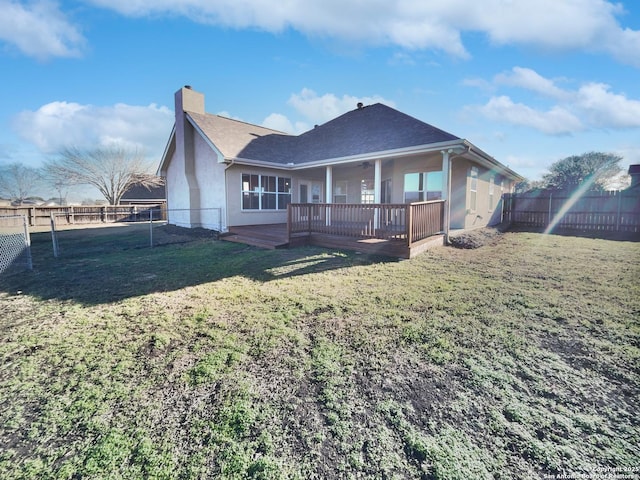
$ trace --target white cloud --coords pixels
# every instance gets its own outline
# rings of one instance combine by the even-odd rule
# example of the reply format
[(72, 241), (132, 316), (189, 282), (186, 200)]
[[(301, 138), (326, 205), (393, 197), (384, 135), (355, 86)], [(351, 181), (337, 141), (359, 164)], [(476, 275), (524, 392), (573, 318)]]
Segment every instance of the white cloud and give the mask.
[(85, 42), (84, 38), (76, 26), (72, 25), (54, 2), (46, 0), (42, 0), (27, 4), (12, 0), (0, 0), (0, 40), (13, 45), (22, 52), (27, 55), (43, 60), (53, 57), (75, 57), (80, 55)]
[(608, 85), (599, 83), (590, 83), (580, 87), (577, 93), (576, 107), (589, 117), (590, 121), (593, 125), (604, 127), (627, 128), (640, 127), (640, 101), (636, 100), (630, 99), (623, 95), (610, 92)]
[(293, 107), (309, 121), (315, 124), (320, 124), (337, 117), (349, 111), (357, 108), (357, 104), (361, 102), (366, 105), (376, 103), (383, 103), (393, 107), (394, 103), (376, 95), (372, 96), (358, 97), (344, 94), (341, 98), (332, 93), (328, 93), (320, 96), (311, 89), (303, 88), (301, 92), (297, 94), (292, 94), (287, 103)]
[(292, 94), (287, 102), (293, 109), (305, 119), (293, 122), (286, 116), (280, 113), (272, 113), (261, 124), (266, 127), (292, 134), (299, 134), (309, 130), (312, 125), (322, 124), (339, 116), (349, 111), (357, 108), (357, 104), (361, 102), (366, 105), (377, 103), (382, 103), (392, 107), (396, 104), (377, 95), (372, 96), (358, 97), (346, 94), (341, 97), (328, 93), (321, 96), (311, 89), (303, 88), (300, 92)]
[(511, 72), (498, 74), (494, 79), (494, 82), (499, 85), (506, 85), (519, 87), (536, 92), (542, 95), (558, 99), (566, 99), (570, 94), (566, 91), (556, 86), (554, 81), (543, 77), (531, 69), (519, 67), (514, 67)]
[(17, 115), (13, 124), (14, 130), (23, 138), (33, 144), (43, 153), (53, 153), (65, 147), (93, 147), (117, 143), (142, 149), (149, 155), (159, 157), (163, 150), (174, 119), (173, 112), (167, 108), (152, 104), (148, 106), (136, 106), (121, 104), (103, 107), (61, 101), (57, 101), (42, 106), (37, 111), (24, 111)]
[(479, 112), (489, 119), (496, 121), (500, 121), (516, 125), (530, 127), (545, 133), (555, 135), (572, 133), (583, 129), (583, 125), (577, 117), (567, 110), (561, 107), (556, 106), (546, 111), (539, 111), (521, 103), (514, 103), (509, 96), (492, 97), (487, 104), (478, 108)]
[(502, 73), (495, 76), (492, 83), (474, 79), (463, 82), (468, 86), (479, 86), (486, 90), (494, 90), (504, 85), (513, 86), (548, 97), (558, 103), (543, 110), (532, 107), (520, 102), (515, 102), (507, 95), (493, 96), (485, 105), (468, 107), (465, 112), (477, 112), (492, 120), (522, 126), (527, 126), (548, 134), (566, 134), (592, 128), (640, 128), (640, 100), (631, 99), (622, 94), (611, 92), (609, 85), (598, 83), (587, 83), (575, 90), (559, 88), (554, 81), (543, 77), (533, 70), (515, 66), (511, 72)]
[(329, 0), (314, 2), (303, 0), (289, 0), (285, 2), (270, 2), (262, 0), (221, 0), (214, 2), (207, 0), (88, 0), (93, 4), (131, 16), (164, 15), (182, 15), (197, 22), (240, 28), (259, 28), (272, 33), (292, 28), (308, 35), (336, 38), (376, 45), (395, 45), (408, 49), (435, 49), (459, 58), (467, 58), (469, 54), (462, 41), (462, 33), (477, 32), (485, 34), (492, 43), (502, 45), (517, 44), (555, 50), (584, 50), (609, 54), (620, 61), (640, 67), (640, 31), (624, 28), (617, 19), (625, 14), (621, 6), (605, 0), (482, 0), (443, 0), (439, 1), (409, 0), (390, 1), (386, 0), (355, 1)]
[(262, 126), (285, 133), (294, 134), (299, 134), (309, 130), (310, 126), (304, 122), (296, 122), (295, 125), (283, 114), (276, 113), (272, 113), (263, 121)]

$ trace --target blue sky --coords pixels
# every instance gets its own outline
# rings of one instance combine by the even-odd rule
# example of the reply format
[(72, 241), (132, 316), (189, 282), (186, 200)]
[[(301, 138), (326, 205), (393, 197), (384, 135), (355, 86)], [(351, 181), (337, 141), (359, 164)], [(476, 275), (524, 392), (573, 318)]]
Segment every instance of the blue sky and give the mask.
[(173, 123), (173, 93), (186, 83), (204, 94), (207, 111), (297, 134), (356, 107), (357, 102), (382, 102), (468, 140), (531, 180), (538, 179), (557, 159), (594, 150), (621, 154), (624, 167), (640, 161), (640, 2), (629, 0), (615, 3), (602, 0), (397, 0), (294, 0), (279, 2), (260, 0), (140, 0), (32, 1), (0, 0), (0, 165), (17, 162), (36, 167), (64, 146), (92, 146), (116, 142), (143, 148), (153, 165), (158, 163)]

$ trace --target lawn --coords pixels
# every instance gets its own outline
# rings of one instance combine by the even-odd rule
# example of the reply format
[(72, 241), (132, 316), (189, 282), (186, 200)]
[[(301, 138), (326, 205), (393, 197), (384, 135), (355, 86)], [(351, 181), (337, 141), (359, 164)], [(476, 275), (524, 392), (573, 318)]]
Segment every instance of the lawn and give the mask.
[(423, 478), (427, 479), (554, 478), (560, 474), (597, 478), (593, 473), (640, 475), (640, 243), (508, 232), (475, 249), (438, 248), (406, 261), (314, 248), (269, 251), (203, 238), (151, 248), (127, 248), (116, 240), (116, 228), (101, 235), (99, 244), (125, 247), (73, 250), (73, 241), (83, 242), (82, 230), (65, 238), (65, 255), (53, 260), (47, 233), (32, 235), (34, 271), (0, 278), (0, 478), (69, 479), (200, 479)]

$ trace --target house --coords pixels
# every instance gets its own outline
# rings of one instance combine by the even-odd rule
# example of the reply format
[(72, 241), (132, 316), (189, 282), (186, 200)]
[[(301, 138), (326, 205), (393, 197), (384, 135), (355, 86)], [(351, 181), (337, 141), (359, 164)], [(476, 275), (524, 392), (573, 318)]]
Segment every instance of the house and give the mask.
[(627, 190), (631, 191), (633, 188), (633, 191), (640, 191), (640, 164), (633, 164), (629, 166), (628, 173), (629, 177), (630, 175), (631, 180), (630, 184)]
[(148, 187), (140, 183), (136, 183), (129, 188), (122, 196), (120, 202), (121, 205), (160, 205), (164, 206), (166, 203), (166, 199), (165, 186), (163, 185), (152, 187)]
[(326, 235), (385, 241), (401, 241), (410, 245), (436, 234), (447, 235), (450, 229), (468, 229), (500, 222), (501, 194), (512, 190), (522, 177), (471, 143), (383, 104), (357, 105), (355, 109), (300, 135), (292, 135), (205, 112), (204, 95), (186, 86), (175, 92), (175, 122), (157, 173), (166, 179), (168, 222), (179, 226), (212, 228), (224, 232), (234, 232), (244, 226), (287, 225), (288, 240)]

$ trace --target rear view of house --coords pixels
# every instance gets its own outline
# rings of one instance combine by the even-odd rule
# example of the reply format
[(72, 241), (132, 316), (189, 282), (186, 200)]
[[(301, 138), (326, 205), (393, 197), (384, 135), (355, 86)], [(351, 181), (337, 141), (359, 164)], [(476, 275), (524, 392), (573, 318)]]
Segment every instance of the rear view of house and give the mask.
[[(500, 221), (500, 194), (511, 191), (522, 177), (478, 148), (470, 142), (382, 104), (367, 105), (358, 104), (355, 109), (300, 135), (292, 135), (205, 112), (204, 95), (186, 86), (175, 93), (175, 123), (158, 171), (166, 180), (169, 222), (178, 226), (213, 228), (225, 231), (238, 226), (302, 223), (314, 216), (315, 225), (329, 226), (337, 223), (337, 211), (345, 218), (363, 220), (370, 217), (370, 228), (362, 234), (379, 238), (384, 227), (391, 225), (397, 230), (407, 228), (419, 218), (409, 211), (408, 205), (437, 203), (441, 218), (437, 233), (483, 226)], [(218, 212), (207, 209), (222, 208), (222, 226)], [(313, 209), (303, 208), (299, 205), (314, 205)], [(343, 204), (354, 211), (347, 214)]]

